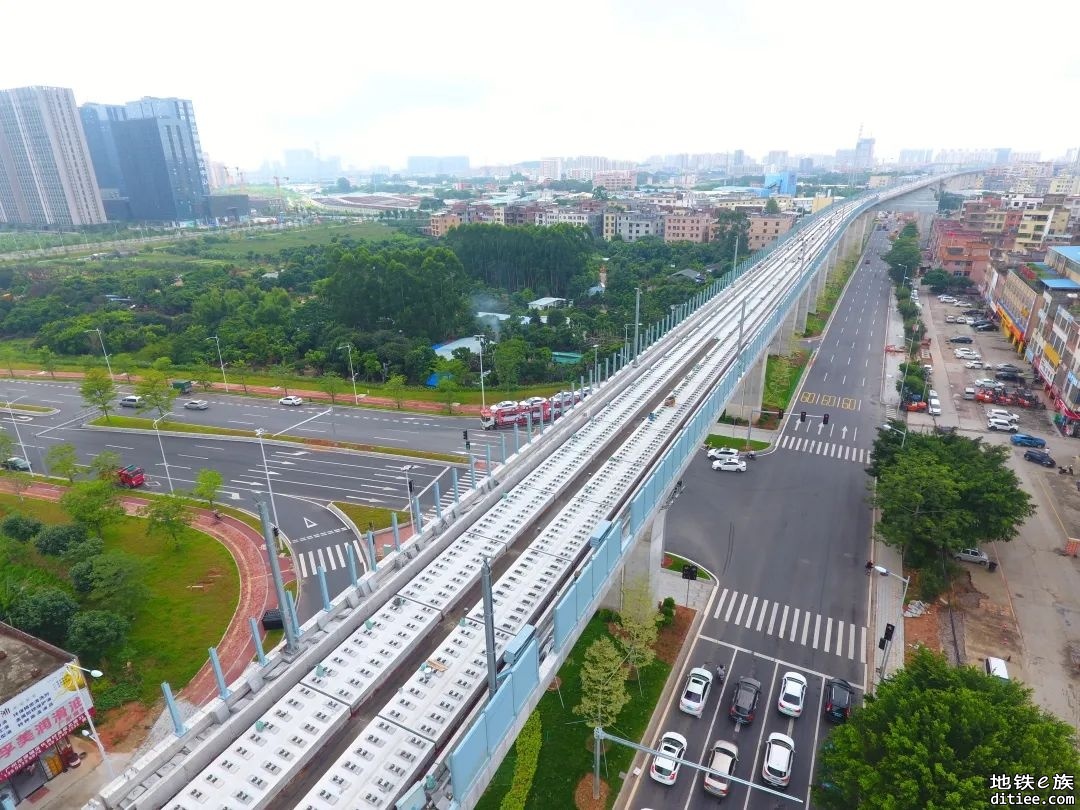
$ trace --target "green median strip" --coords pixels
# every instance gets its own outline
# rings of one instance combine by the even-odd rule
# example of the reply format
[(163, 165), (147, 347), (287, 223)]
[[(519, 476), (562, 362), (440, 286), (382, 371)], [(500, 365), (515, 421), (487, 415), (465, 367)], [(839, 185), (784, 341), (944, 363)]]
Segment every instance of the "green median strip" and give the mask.
[[(466, 460), (463, 456), (457, 455), (338, 441), (331, 441), (283, 435), (278, 435), (271, 438), (278, 441), (283, 441), (330, 449), (336, 448), (409, 457), (451, 463), (462, 463)], [(182, 422), (162, 421), (158, 427), (166, 432), (255, 438), (256, 434), (252, 431), (191, 424)], [(107, 418), (99, 417), (89, 421), (88, 425), (112, 428), (154, 430), (153, 419), (112, 415)]]
[[(367, 506), (340, 501), (334, 501), (334, 505), (347, 515), (361, 532), (367, 531), (369, 527), (375, 531), (387, 528), (392, 525), (391, 516), (394, 512), (388, 509), (377, 507)], [(411, 521), (408, 512), (402, 511), (396, 511), (399, 526), (404, 526)], [(401, 493), (404, 494), (404, 486)]]
[[(713, 448), (728, 447), (737, 449), (741, 451), (748, 450), (762, 450), (766, 449), (770, 446), (769, 442), (754, 440), (748, 440), (744, 437), (712, 434), (705, 438), (705, 443), (708, 447)], [(737, 431), (740, 429), (736, 426), (733, 430)]]
[[(693, 564), (687, 559), (677, 555), (665, 552), (662, 563), (662, 567), (667, 570), (681, 572), (684, 565)], [(705, 570), (699, 567), (697, 575), (697, 580), (711, 580), (712, 578)]]
[[(10, 410), (14, 412), (52, 413), (58, 409), (48, 407), (22, 403), (11, 405)], [(0, 402), (0, 409), (5, 411), (9, 410), (6, 402)]]

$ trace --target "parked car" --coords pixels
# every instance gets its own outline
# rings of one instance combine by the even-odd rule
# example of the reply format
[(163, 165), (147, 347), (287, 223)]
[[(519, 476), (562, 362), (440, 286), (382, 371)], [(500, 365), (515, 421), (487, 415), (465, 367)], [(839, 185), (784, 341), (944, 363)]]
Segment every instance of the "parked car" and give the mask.
[(184, 403), (184, 409), (203, 410), (208, 409), (209, 403), (204, 400), (189, 400)]
[(969, 369), (981, 369), (985, 366), (982, 360), (970, 359), (965, 363), (965, 367)]
[(778, 711), (782, 714), (794, 717), (801, 717), (807, 689), (807, 679), (798, 672), (788, 672), (783, 675), (777, 706)]
[(998, 371), (1021, 373), (1022, 369), (1012, 364), (1007, 363), (996, 364), (995, 369)]
[(650, 772), (651, 778), (664, 785), (673, 785), (677, 778), (680, 766), (678, 759), (682, 759), (687, 747), (687, 740), (683, 735), (670, 731), (664, 733), (657, 748), (662, 753), (668, 756), (654, 756)]
[(977, 331), (983, 332), (992, 330), (996, 327), (992, 324), (988, 323), (982, 324), (976, 324), (973, 328)]
[(779, 788), (785, 788), (789, 785), (792, 772), (795, 746), (792, 738), (779, 732), (774, 732), (768, 735), (763, 761), (762, 776), (765, 781)]
[(989, 418), (1000, 418), (1012, 422), (1018, 422), (1020, 417), (1015, 413), (1004, 409), (994, 408), (988, 408), (985, 415)]
[(837, 678), (829, 680), (826, 684), (825, 692), (824, 715), (828, 721), (843, 723), (850, 717), (851, 708), (854, 701), (854, 690), (850, 683), (845, 680)]
[(700, 667), (695, 667), (689, 673), (679, 704), (680, 710), (696, 717), (701, 717), (706, 705), (713, 681), (713, 675), (710, 670)]
[(958, 335), (949, 338), (948, 342), (955, 344), (969, 344), (973, 343), (973, 338), (969, 337), (971, 336)]
[(1003, 431), (1015, 433), (1019, 430), (1016, 424), (1008, 420), (999, 418), (989, 418), (987, 421), (987, 428), (992, 431)]
[(988, 566), (990, 561), (988, 555), (979, 549), (975, 548), (962, 548), (953, 555), (956, 560), (973, 563), (979, 565)]
[(300, 397), (295, 395), (282, 396), (278, 401), (280, 405), (289, 406), (298, 406), (303, 405), (304, 400)]
[(25, 458), (19, 457), (12, 457), (2, 461), (2, 468), (9, 470), (27, 472), (31, 472), (31, 465)]
[(956, 320), (955, 316), (951, 315), (947, 315), (945, 319), (946, 324), (947, 323), (954, 323), (957, 321)]
[[(715, 741), (712, 747), (711, 754), (708, 764), (709, 768), (726, 776), (734, 774), (738, 759), (738, 748), (733, 742), (723, 741)], [(722, 798), (727, 796), (730, 788), (730, 782), (718, 776), (706, 773), (704, 777), (703, 787), (706, 792)]]
[(1012, 382), (1017, 384), (1021, 384), (1025, 383), (1025, 378), (1020, 374), (1010, 371), (999, 371), (995, 373), (995, 379), (1005, 382)]
[(971, 302), (965, 301), (958, 301), (953, 304), (958, 308), (963, 307), (970, 307), (972, 306)]
[(745, 472), (747, 468), (746, 462), (736, 457), (722, 457), (712, 462), (712, 469), (718, 471), (724, 471)]
[(1050, 468), (1054, 467), (1056, 464), (1055, 460), (1044, 450), (1030, 449), (1024, 453), (1024, 459), (1031, 462), (1039, 464), (1042, 466)]
[(1021, 434), (1017, 433), (1010, 437), (1010, 440), (1013, 445), (1030, 447), (1035, 448), (1044, 448), (1046, 445), (1046, 441), (1039, 437), (1033, 436), (1029, 434)]
[(741, 725), (749, 724), (753, 721), (761, 690), (761, 683), (753, 678), (745, 676), (738, 679), (729, 711), (729, 717)]
[(708, 458), (713, 460), (725, 458), (739, 458), (739, 452), (737, 449), (729, 447), (713, 447), (708, 450), (707, 455)]

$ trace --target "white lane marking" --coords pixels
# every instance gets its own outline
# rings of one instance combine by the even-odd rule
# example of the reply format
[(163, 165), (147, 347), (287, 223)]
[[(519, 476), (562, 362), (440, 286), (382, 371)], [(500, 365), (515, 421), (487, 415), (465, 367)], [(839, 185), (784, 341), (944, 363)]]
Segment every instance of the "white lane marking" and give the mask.
[(761, 632), (764, 622), (767, 611), (769, 600), (763, 598), (762, 603), (762, 607), (756, 628), (755, 628), (757, 632)]
[(738, 626), (741, 622), (742, 615), (748, 599), (748, 594), (743, 593), (735, 619), (734, 623)]
[(865, 626), (861, 628), (860, 645), (860, 663), (866, 665), (866, 628)]
[(732, 598), (728, 605), (727, 611), (725, 612), (724, 621), (726, 622), (730, 621), (731, 615), (734, 609), (736, 600), (737, 593), (735, 593)]
[(774, 602), (773, 605), (767, 630), (767, 635), (772, 635), (775, 621), (778, 610), (778, 603)]
[(800, 613), (800, 609), (795, 608), (794, 611), (789, 640), (790, 642), (794, 642), (797, 634)]
[(852, 626), (849, 631), (848, 658), (854, 660), (855, 634), (854, 630), (854, 626)]
[(830, 642), (832, 630), (832, 621), (833, 621), (831, 617), (827, 617), (826, 630), (823, 648), (826, 652), (830, 651)]
[(810, 623), (810, 612), (805, 610), (804, 617), (804, 624), (800, 642), (804, 646), (806, 645)]
[(844, 620), (838, 620), (835, 654), (842, 656), (843, 652)]
[(752, 600), (747, 616), (745, 627), (749, 629), (751, 625), (758, 600), (758, 597), (754, 596)]
[(779, 629), (778, 636), (782, 638), (784, 635), (788, 614), (789, 608), (786, 604), (783, 609), (780, 626)]
[(812, 644), (813, 649), (818, 649), (819, 636), (821, 621), (821, 615), (817, 613), (815, 621), (814, 632)]
[(343, 569), (346, 565), (344, 555), (342, 551), (342, 547), (340, 544), (334, 547), (334, 549), (337, 553), (340, 565)]
[(725, 588), (722, 593), (718, 602), (717, 607), (714, 613), (714, 619), (718, 619), (723, 608), (724, 604), (729, 592), (729, 589)]

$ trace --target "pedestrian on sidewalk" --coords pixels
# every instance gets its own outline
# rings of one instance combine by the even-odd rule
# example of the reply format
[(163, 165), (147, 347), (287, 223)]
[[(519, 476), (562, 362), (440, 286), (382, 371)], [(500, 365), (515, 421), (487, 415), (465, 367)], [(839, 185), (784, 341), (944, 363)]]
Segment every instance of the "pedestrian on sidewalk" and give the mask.
[(870, 576), (875, 566), (874, 562), (872, 560), (868, 560), (865, 566), (866, 576)]

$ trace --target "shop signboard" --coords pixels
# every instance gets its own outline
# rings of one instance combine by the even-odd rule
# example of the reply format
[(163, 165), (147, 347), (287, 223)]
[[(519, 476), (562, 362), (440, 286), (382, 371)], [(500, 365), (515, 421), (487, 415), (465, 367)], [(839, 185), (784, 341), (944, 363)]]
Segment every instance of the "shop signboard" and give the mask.
[(62, 666), (0, 705), (0, 779), (4, 779), (21, 770), (49, 747), (57, 743), (73, 730), (86, 722), (86, 716), (92, 705), (91, 699), (81, 672)]

